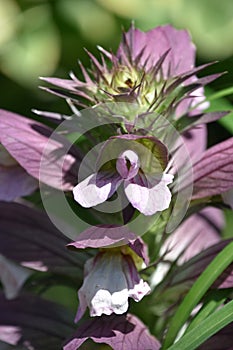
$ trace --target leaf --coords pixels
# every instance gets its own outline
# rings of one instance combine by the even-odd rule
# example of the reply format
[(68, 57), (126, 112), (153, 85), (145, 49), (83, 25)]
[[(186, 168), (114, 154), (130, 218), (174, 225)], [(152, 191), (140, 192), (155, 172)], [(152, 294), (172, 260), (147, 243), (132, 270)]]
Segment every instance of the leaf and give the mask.
[(193, 309), (200, 301), (206, 292), (209, 288), (214, 282), (222, 273), (233, 261), (233, 242), (231, 242), (218, 254), (199, 277), (190, 290), (179, 307), (172, 319), (166, 335), (162, 349), (167, 349), (174, 341), (179, 331), (187, 320), (191, 313)]
[(77, 181), (76, 164), (78, 156), (76, 152), (73, 156), (73, 152), (77, 151), (74, 147), (71, 149), (72, 144), (62, 136), (55, 133), (54, 134), (52, 129), (40, 123), (21, 116), (17, 114), (3, 110), (0, 110), (0, 141), (13, 158), (32, 176), (46, 184), (53, 187), (64, 190), (72, 190), (73, 186)]
[[(229, 243), (233, 241), (232, 238), (228, 240), (222, 241), (204, 250), (200, 253), (192, 258), (182, 265), (175, 269), (173, 273), (172, 272), (169, 279), (169, 283), (171, 286), (188, 282), (192, 282), (199, 277), (204, 270), (209, 264)], [(212, 287), (217, 288), (215, 287), (222, 288), (229, 288), (233, 287), (233, 266), (231, 263), (226, 269), (217, 279), (214, 283)], [(201, 234), (204, 235), (204, 232)]]
[(154, 137), (150, 136), (143, 136), (131, 134), (123, 134), (125, 135), (114, 136), (110, 137), (104, 144), (99, 157), (98, 156), (97, 164), (103, 164), (110, 160), (117, 159), (121, 153), (127, 150), (131, 150), (135, 152), (138, 156), (140, 160), (140, 165), (141, 169), (145, 172), (151, 172), (160, 173), (166, 168), (168, 161), (168, 152), (167, 148), (161, 141)]
[(199, 323), (205, 319), (208, 316), (224, 304), (227, 300), (227, 298), (231, 292), (231, 289), (223, 289), (221, 290), (213, 290), (209, 292), (203, 302), (203, 306), (201, 308), (191, 321), (187, 329), (186, 328), (186, 333), (190, 331), (192, 329), (199, 325)]
[(71, 247), (79, 249), (92, 248), (98, 248), (110, 246), (114, 244), (118, 244), (123, 245), (128, 244), (129, 241), (133, 241), (136, 239), (136, 235), (130, 231), (126, 226), (106, 225), (99, 225), (97, 226), (93, 226), (87, 229), (81, 233), (76, 241), (69, 244), (68, 247)]
[[(48, 88), (40, 87), (43, 89), (48, 91), (49, 92), (54, 93), (61, 97), (69, 96), (74, 99), (78, 97), (77, 96), (82, 98), (82, 97), (92, 102), (94, 104), (95, 100), (82, 90), (84, 83), (80, 82), (80, 84), (78, 80), (71, 80), (55, 78), (50, 78), (40, 77), (40, 79), (59, 88), (63, 89), (62, 90), (55, 88)], [(94, 84), (93, 84), (89, 86), (91, 89)], [(81, 87), (80, 91), (78, 88), (80, 88)], [(66, 90), (68, 91), (63, 91)]]
[(227, 325), (231, 322), (233, 322), (233, 300), (220, 309), (206, 318), (193, 329), (185, 334), (185, 335), (172, 346), (169, 347), (168, 350), (194, 350), (207, 339), (212, 335), (216, 333)]
[(147, 250), (147, 246), (141, 238), (136, 236), (133, 232), (130, 232), (126, 226), (102, 225), (97, 225), (99, 226), (94, 226), (84, 231), (78, 236), (78, 240), (68, 244), (67, 247), (71, 249), (71, 250), (91, 248), (108, 248), (120, 246), (127, 245), (133, 250), (135, 254), (142, 259), (147, 266), (149, 263), (149, 258)]
[[(184, 139), (184, 143), (190, 156), (193, 163), (198, 160), (199, 160), (202, 154), (205, 150), (206, 149), (207, 137), (207, 127), (204, 123), (196, 128), (194, 128), (190, 129), (181, 134)], [(183, 156), (182, 158), (183, 147), (182, 147), (176, 151), (181, 153), (181, 157), (177, 156), (177, 159), (181, 159), (182, 160)]]
[(169, 277), (165, 280), (170, 286), (183, 283), (187, 281), (192, 283), (201, 273), (211, 260), (211, 256), (206, 264), (195, 264), (196, 261), (194, 257), (201, 252), (220, 241), (220, 232), (224, 225), (224, 217), (221, 210), (213, 207), (206, 207), (199, 212), (192, 215), (187, 218), (169, 235), (160, 248), (160, 254), (163, 258), (163, 261), (159, 262), (153, 274), (151, 281), (155, 286), (161, 282), (170, 269), (172, 264), (176, 263), (169, 273)]
[(229, 87), (229, 88), (224, 89), (217, 92), (213, 93), (208, 97), (208, 101), (213, 101), (211, 100), (219, 99), (223, 97), (228, 96), (233, 94), (233, 87)]
[(232, 350), (232, 346), (233, 340), (232, 342), (233, 326), (233, 322), (232, 322), (221, 330), (215, 334), (205, 342), (197, 349), (202, 350), (223, 350), (223, 343), (224, 345), (224, 350)]
[(68, 250), (65, 246), (70, 242), (68, 238), (61, 234), (59, 230), (52, 224), (46, 214), (40, 211), (21, 204), (13, 203), (0, 202), (0, 222), (1, 230), (0, 234), (1, 238), (0, 253), (9, 259), (19, 263), (24, 266), (40, 271), (48, 271), (75, 277), (77, 279), (81, 279), (83, 267), (86, 259), (90, 257), (90, 253), (86, 252), (75, 253)]
[[(190, 216), (180, 224), (176, 230), (169, 236), (164, 245), (165, 250), (171, 251), (171, 256), (175, 258), (172, 259), (174, 260), (179, 257), (179, 264), (183, 263), (186, 261), (188, 261), (202, 251), (216, 243), (220, 241), (220, 233), (224, 225), (224, 217), (222, 211), (216, 208), (212, 207), (206, 207), (200, 211)], [(166, 254), (166, 259), (170, 260), (169, 254), (170, 253)]]
[(17, 265), (14, 263), (5, 258), (4, 256), (0, 255), (0, 280), (2, 283), (4, 290), (6, 298), (9, 299), (15, 298), (18, 294), (19, 291), (27, 279), (32, 273), (30, 270)]
[(38, 182), (32, 177), (22, 168), (18, 165), (14, 166), (8, 166), (10, 167), (0, 165), (0, 200), (12, 201), (18, 197), (26, 196), (30, 194), (38, 188)]
[(25, 294), (14, 300), (6, 300), (2, 294), (0, 294), (0, 307), (1, 311), (0, 316), (0, 340), (12, 345), (17, 346), (17, 350), (21, 345), (25, 349), (32, 350), (30, 349), (39, 350), (44, 349), (55, 350), (60, 349), (63, 341), (74, 331), (73, 318), (73, 314), (68, 310), (62, 306), (43, 299), (37, 296)]
[(150, 335), (145, 325), (135, 316), (129, 314), (127, 315), (116, 315), (96, 317), (88, 320), (78, 327), (78, 329), (68, 342), (64, 345), (63, 350), (75, 350), (81, 346), (87, 339), (91, 338), (94, 342), (107, 344), (115, 350), (123, 350), (121, 349), (134, 350), (148, 349), (159, 350), (161, 345), (157, 339)]
[(194, 257), (202, 251), (220, 241), (220, 234), (221, 230), (224, 225), (224, 219), (222, 211), (213, 207), (206, 207), (199, 212), (190, 216), (179, 225), (176, 230), (169, 235), (160, 248), (160, 254), (163, 258), (163, 261), (159, 262), (153, 274), (151, 281), (154, 285), (156, 285), (161, 282), (171, 267), (172, 262), (178, 265), (170, 271), (167, 283), (172, 286), (178, 284), (184, 283), (187, 281), (192, 283), (204, 269), (217, 253), (209, 258), (206, 264), (201, 262), (196, 261)]
[(232, 134), (233, 132), (233, 114), (232, 105), (230, 101), (226, 97), (233, 94), (233, 88), (231, 87), (218, 91), (219, 92), (214, 92), (209, 88), (205, 89), (205, 94), (206, 92), (207, 99), (210, 103), (210, 107), (208, 108), (208, 112), (212, 112), (225, 110), (229, 110), (231, 112), (225, 116), (217, 121), (222, 125)]
[(217, 111), (219, 112), (213, 112), (205, 113), (200, 115), (196, 115), (191, 117), (185, 116), (181, 117), (176, 123), (176, 127), (179, 132), (187, 131), (188, 130), (201, 124), (203, 124), (213, 122), (225, 116), (230, 112), (228, 111), (221, 111), (223, 112)]
[(233, 186), (233, 175), (232, 177), (233, 169), (233, 136), (227, 140), (216, 145), (204, 152), (202, 158), (195, 164), (193, 169), (194, 177), (194, 182), (193, 199), (197, 199), (222, 193), (232, 188)]

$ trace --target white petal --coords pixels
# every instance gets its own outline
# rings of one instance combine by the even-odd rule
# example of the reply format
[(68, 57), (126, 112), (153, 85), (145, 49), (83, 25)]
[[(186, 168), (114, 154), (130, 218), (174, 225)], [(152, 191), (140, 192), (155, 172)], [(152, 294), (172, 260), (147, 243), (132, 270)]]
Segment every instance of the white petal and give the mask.
[[(150, 289), (149, 285), (140, 278), (133, 260), (128, 255), (124, 256), (119, 250), (119, 253), (109, 249), (109, 252), (96, 254), (98, 255), (93, 259), (89, 259), (88, 268), (85, 269), (87, 274), (84, 280), (84, 282), (78, 293), (79, 299), (79, 309), (76, 318), (76, 322), (84, 314), (87, 305), (89, 307), (91, 316), (100, 316), (103, 314), (109, 315), (113, 313), (118, 314), (122, 314), (126, 312), (128, 308), (128, 298), (131, 297), (137, 301), (141, 300), (143, 296), (149, 293)], [(92, 270), (88, 270), (92, 263)]]
[(100, 289), (101, 290), (98, 290), (94, 296), (91, 301), (90, 316), (100, 316), (103, 314), (109, 315), (112, 314), (111, 299), (111, 295), (109, 291)]
[(82, 206), (86, 208), (92, 207), (102, 203), (107, 200), (110, 194), (112, 185), (110, 181), (102, 185), (104, 186), (98, 187), (96, 184), (96, 174), (92, 174), (80, 183), (74, 187), (73, 192), (75, 201), (76, 201)]
[(113, 312), (120, 314), (126, 312), (128, 305), (128, 287), (124, 272), (122, 268), (122, 257), (121, 253), (117, 254), (112, 254), (107, 253), (103, 254), (99, 254), (93, 268), (85, 278), (82, 286), (78, 293), (81, 305), (84, 305), (84, 301), (90, 309), (90, 316), (99, 316), (103, 314), (111, 315)]
[(134, 288), (129, 290), (129, 297), (133, 298), (136, 302), (140, 301), (143, 297), (151, 292), (151, 289), (147, 282), (145, 282), (141, 279), (140, 278), (140, 282), (134, 286)]
[(126, 312), (128, 308), (128, 290), (126, 289), (116, 292), (112, 294), (109, 291), (100, 289), (97, 293), (96, 293), (94, 297), (91, 301), (91, 310), (90, 315), (93, 316), (100, 316), (103, 314), (109, 315), (113, 313), (118, 314), (122, 314)]
[(171, 193), (167, 185), (173, 181), (173, 175), (169, 174), (163, 174), (163, 175), (159, 182), (154, 186), (150, 188), (133, 183), (125, 182), (125, 191), (126, 195), (133, 207), (137, 209), (145, 215), (152, 215), (159, 211), (163, 211), (169, 207), (171, 200)]
[(114, 313), (118, 314), (122, 314), (126, 312), (128, 308), (128, 301), (129, 293), (127, 289), (125, 289), (118, 292), (114, 292), (112, 295), (112, 304), (114, 309)]

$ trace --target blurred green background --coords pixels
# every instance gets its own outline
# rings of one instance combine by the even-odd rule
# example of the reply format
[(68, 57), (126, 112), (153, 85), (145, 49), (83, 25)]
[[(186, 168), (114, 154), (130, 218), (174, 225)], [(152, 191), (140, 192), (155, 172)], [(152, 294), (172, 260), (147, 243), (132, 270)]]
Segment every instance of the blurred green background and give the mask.
[[(219, 59), (218, 65), (208, 69), (207, 74), (216, 71), (228, 71), (228, 73), (212, 84), (211, 89), (218, 90), (227, 88), (232, 85), (233, 71), (233, 0), (227, 0), (131, 0), (7, 0), (0, 0), (0, 74), (1, 97), (0, 106), (32, 117), (31, 108), (63, 112), (69, 112), (65, 102), (38, 89), (38, 85), (40, 85), (39, 76), (57, 76), (66, 78), (71, 70), (80, 75), (76, 59), (81, 59), (85, 66), (89, 66), (89, 60), (83, 49), (84, 46), (93, 53), (97, 53), (96, 44), (115, 51), (120, 41), (122, 28), (128, 29), (133, 19), (136, 26), (143, 30), (148, 30), (158, 25), (170, 23), (179, 28), (188, 28), (197, 47), (197, 64)], [(228, 96), (224, 103), (232, 102), (232, 96)], [(222, 134), (224, 139), (227, 133), (219, 127)], [(217, 134), (217, 130), (211, 132)]]

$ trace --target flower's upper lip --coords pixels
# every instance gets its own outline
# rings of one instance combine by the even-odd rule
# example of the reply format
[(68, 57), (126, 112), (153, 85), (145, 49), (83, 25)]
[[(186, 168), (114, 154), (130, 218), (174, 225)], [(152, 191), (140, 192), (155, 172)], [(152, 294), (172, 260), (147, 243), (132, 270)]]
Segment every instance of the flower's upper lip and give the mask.
[[(161, 170), (165, 170), (168, 160), (168, 152), (167, 148), (160, 140), (153, 136), (146, 136), (131, 134), (124, 134), (112, 136), (105, 142), (101, 148), (99, 155), (96, 162), (96, 171), (98, 172), (102, 165), (113, 159), (117, 159), (123, 151), (131, 150), (136, 153), (134, 149), (134, 142), (143, 142), (143, 140), (147, 141), (151, 141), (151, 144), (155, 144), (159, 151)], [(109, 156), (109, 150), (111, 146), (111, 154)], [(146, 151), (147, 147), (143, 146)], [(124, 143), (120, 142), (124, 140)], [(150, 152), (149, 148), (147, 152)]]
[(136, 176), (139, 170), (140, 166), (140, 162), (139, 158), (137, 154), (131, 150), (127, 150), (123, 152), (119, 155), (119, 156), (116, 163), (116, 169), (117, 171), (123, 179), (128, 179), (128, 180)]

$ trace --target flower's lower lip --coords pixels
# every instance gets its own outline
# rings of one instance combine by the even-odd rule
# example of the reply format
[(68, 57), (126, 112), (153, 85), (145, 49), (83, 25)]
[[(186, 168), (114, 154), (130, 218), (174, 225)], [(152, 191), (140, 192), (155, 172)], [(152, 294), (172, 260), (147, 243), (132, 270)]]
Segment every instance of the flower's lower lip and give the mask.
[(128, 308), (128, 298), (132, 298), (136, 301), (140, 301), (144, 296), (150, 292), (150, 288), (148, 284), (141, 279), (137, 271), (134, 261), (130, 254), (126, 255), (122, 253), (120, 248), (108, 248), (98, 253), (95, 258), (93, 258), (87, 261), (85, 267), (85, 276), (83, 284), (78, 293), (80, 303), (76, 317), (76, 321), (80, 320), (87, 306), (90, 310), (90, 316), (100, 316), (103, 314), (110, 315), (113, 313), (118, 314), (122, 314), (126, 312)]

